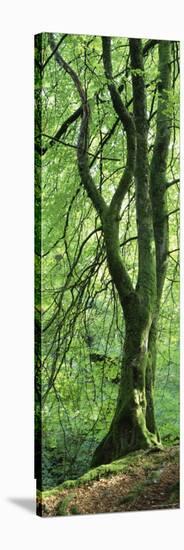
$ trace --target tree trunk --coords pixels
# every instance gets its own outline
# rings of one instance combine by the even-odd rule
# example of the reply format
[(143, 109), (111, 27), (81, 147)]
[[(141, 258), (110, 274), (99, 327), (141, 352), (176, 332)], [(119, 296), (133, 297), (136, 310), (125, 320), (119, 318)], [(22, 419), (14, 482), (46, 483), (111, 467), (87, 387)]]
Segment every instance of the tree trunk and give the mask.
[(159, 438), (155, 420), (154, 410), (153, 393), (154, 385), (152, 364), (149, 347), (150, 322), (148, 320), (145, 326), (141, 326), (140, 320), (135, 316), (133, 321), (126, 324), (126, 334), (123, 354), (122, 369), (122, 373), (116, 409), (108, 434), (102, 441), (95, 451), (92, 462), (93, 467), (104, 463), (108, 463), (134, 450), (150, 448), (154, 446), (159, 446)]
[[(118, 205), (115, 194), (105, 215), (103, 224), (109, 270), (119, 295), (125, 321), (126, 332), (122, 366), (122, 373), (118, 399), (114, 417), (107, 435), (96, 449), (92, 462), (92, 466), (107, 463), (131, 451), (141, 448), (147, 448), (160, 445), (160, 439), (156, 425), (154, 409), (154, 389), (156, 362), (156, 350), (157, 324), (163, 287), (166, 273), (168, 249), (168, 226), (165, 184), (168, 152), (170, 137), (170, 117), (166, 110), (168, 94), (170, 87), (170, 45), (168, 41), (159, 42), (159, 64), (160, 74), (156, 137), (150, 171), (148, 156), (148, 136), (146, 94), (144, 75), (143, 53), (141, 41), (137, 39), (130, 39), (130, 50), (131, 64), (133, 71), (132, 79), (133, 91), (133, 107), (137, 142), (135, 176), (137, 225), (139, 254), (138, 261), (138, 277), (135, 291), (122, 263), (119, 247)], [(103, 41), (104, 46), (103, 53), (107, 78), (112, 78), (112, 69), (110, 57), (109, 44), (105, 37)], [(113, 104), (116, 109), (116, 103), (120, 104), (113, 82), (109, 86)]]
[(149, 334), (148, 349), (148, 359), (146, 373), (146, 399), (147, 403), (146, 416), (146, 423), (148, 428), (151, 433), (156, 433), (159, 441), (160, 441), (160, 436), (156, 424), (154, 408), (154, 395), (155, 377), (156, 367), (157, 345), (157, 316), (155, 315), (154, 319), (153, 319)]

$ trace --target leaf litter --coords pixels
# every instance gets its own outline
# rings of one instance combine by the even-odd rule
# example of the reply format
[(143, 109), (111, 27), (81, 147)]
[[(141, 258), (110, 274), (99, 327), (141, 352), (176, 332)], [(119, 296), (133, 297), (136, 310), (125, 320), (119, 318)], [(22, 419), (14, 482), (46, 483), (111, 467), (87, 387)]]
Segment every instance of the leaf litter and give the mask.
[(126, 472), (125, 471), (112, 474), (107, 477), (102, 476), (97, 479), (78, 486), (65, 489), (61, 487), (58, 492), (37, 498), (37, 507), (42, 510), (42, 516), (46, 517), (57, 516), (109, 513), (148, 510), (170, 509), (179, 508), (179, 446), (177, 445), (165, 449), (161, 452), (147, 453), (143, 451), (137, 455), (137, 460), (127, 465)]

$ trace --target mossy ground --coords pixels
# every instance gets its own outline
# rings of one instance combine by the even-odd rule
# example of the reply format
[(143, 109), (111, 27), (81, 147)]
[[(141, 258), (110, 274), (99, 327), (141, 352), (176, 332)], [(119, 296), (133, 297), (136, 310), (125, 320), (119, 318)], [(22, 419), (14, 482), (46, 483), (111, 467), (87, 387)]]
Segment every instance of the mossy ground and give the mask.
[(145, 451), (137, 451), (126, 456), (109, 464), (100, 466), (89, 471), (79, 478), (75, 480), (69, 480), (54, 489), (37, 494), (37, 499), (38, 513), (46, 517), (50, 516), (59, 515), (93, 514), (97, 513), (145, 510), (168, 508), (179, 508), (179, 446), (173, 446), (171, 447), (166, 447), (161, 451), (156, 450), (155, 452)]

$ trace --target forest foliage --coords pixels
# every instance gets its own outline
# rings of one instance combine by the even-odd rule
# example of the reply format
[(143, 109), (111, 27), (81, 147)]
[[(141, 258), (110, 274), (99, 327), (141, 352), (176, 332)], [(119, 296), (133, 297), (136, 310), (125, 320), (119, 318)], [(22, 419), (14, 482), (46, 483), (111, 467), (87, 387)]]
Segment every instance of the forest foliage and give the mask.
[[(42, 469), (42, 487), (47, 488), (83, 474), (89, 468), (94, 451), (109, 429), (115, 410), (121, 373), (122, 347), (125, 336), (125, 325), (116, 289), (108, 268), (106, 251), (100, 217), (81, 183), (77, 162), (77, 147), (82, 109), (79, 94), (69, 72), (58, 63), (57, 55), (61, 55), (80, 78), (87, 95), (90, 112), (89, 119), (90, 131), (88, 153), (90, 172), (101, 196), (109, 203), (116, 189), (126, 163), (127, 143), (121, 122), (113, 108), (108, 88), (109, 82), (103, 66), (101, 37), (95, 36), (62, 35), (57, 33), (38, 35), (35, 42), (35, 103), (36, 109), (35, 132), (35, 216), (36, 224), (35, 247), (35, 309), (36, 331), (35, 420), (37, 437), (41, 437)], [(165, 115), (171, 118), (170, 141), (166, 173), (169, 232), (168, 263), (161, 303), (158, 327), (157, 363), (155, 389), (155, 407), (157, 423), (163, 441), (172, 440), (179, 436), (179, 43), (171, 42), (171, 89), (168, 93)], [(120, 246), (123, 263), (135, 287), (138, 275), (138, 255), (135, 183), (133, 178), (122, 203), (120, 213)], [(159, 89), (158, 52), (158, 41), (142, 39), (144, 59), (144, 79), (147, 98), (148, 154), (151, 162), (155, 138)], [(111, 50), (114, 82), (129, 112), (133, 113), (132, 77), (140, 74), (131, 68), (128, 39), (113, 37), (111, 41)]]

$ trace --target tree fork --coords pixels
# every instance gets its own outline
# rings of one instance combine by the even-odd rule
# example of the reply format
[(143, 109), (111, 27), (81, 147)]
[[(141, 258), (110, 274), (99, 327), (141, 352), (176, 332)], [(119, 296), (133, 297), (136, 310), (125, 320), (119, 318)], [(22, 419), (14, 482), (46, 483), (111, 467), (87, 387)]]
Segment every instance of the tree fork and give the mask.
[[(124, 278), (118, 256), (118, 226), (111, 226), (111, 238), (108, 236), (108, 223), (104, 230), (109, 268), (119, 294), (126, 326), (126, 331), (120, 388), (114, 417), (107, 435), (96, 449), (92, 462), (92, 466), (109, 462), (131, 451), (141, 448), (149, 448), (153, 446), (159, 446), (159, 441), (154, 414), (153, 391), (153, 372), (149, 347), (149, 336), (156, 304), (156, 264), (154, 250), (154, 236), (149, 181), (148, 146), (147, 147), (148, 131), (146, 109), (146, 94), (144, 78), (143, 53), (141, 41), (136, 39), (130, 39), (130, 52), (131, 58), (134, 114), (137, 148), (135, 173), (136, 187), (136, 204), (139, 254), (139, 265), (136, 292), (128, 283), (129, 279)], [(112, 78), (110, 54), (110, 43), (103, 39), (103, 51), (105, 72), (108, 78)], [(112, 82), (108, 85), (114, 107), (116, 107), (116, 91)]]

